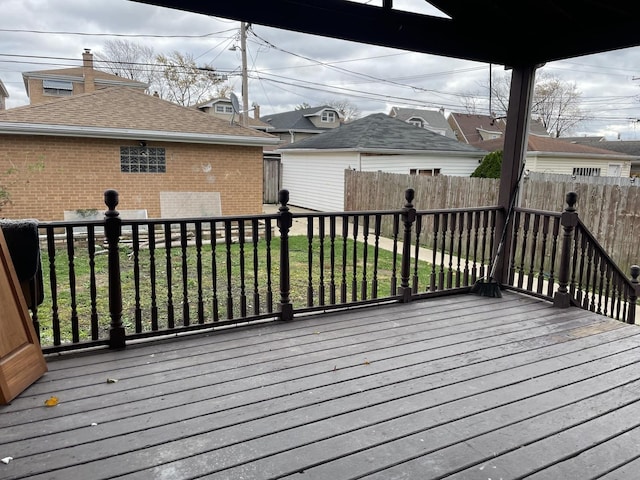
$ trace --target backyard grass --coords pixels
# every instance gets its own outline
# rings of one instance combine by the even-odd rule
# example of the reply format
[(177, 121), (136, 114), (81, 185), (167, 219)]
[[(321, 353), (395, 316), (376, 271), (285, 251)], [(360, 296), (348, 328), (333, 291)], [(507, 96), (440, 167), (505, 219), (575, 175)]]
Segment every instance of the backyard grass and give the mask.
[[(123, 310), (122, 320), (128, 332), (153, 330), (192, 323), (238, 318), (277, 311), (280, 298), (280, 239), (276, 237), (269, 244), (263, 239), (256, 243), (206, 244), (199, 249), (192, 245), (184, 249), (175, 245), (170, 248), (140, 249), (136, 254), (130, 244), (121, 244), (120, 252)], [(384, 298), (392, 295), (394, 268), (393, 252), (379, 249), (377, 259), (374, 245), (368, 244), (366, 250), (363, 243), (348, 239), (336, 241), (332, 245), (329, 239), (314, 238), (310, 245), (306, 236), (294, 236), (289, 238), (290, 262), (290, 299), (295, 309), (314, 306), (373, 298)], [(76, 243), (71, 257), (66, 246), (59, 246), (53, 260), (57, 290), (52, 292), (49, 281), (50, 259), (44, 249), (42, 262), (45, 279), (45, 298), (38, 310), (42, 346), (53, 343), (54, 324), (58, 323), (62, 342), (107, 337), (110, 322), (108, 298), (108, 256), (104, 251), (95, 255), (92, 262), (85, 244)], [(418, 271), (420, 285), (427, 285), (431, 266), (421, 260)], [(396, 285), (400, 285), (400, 257), (398, 253), (395, 268)]]

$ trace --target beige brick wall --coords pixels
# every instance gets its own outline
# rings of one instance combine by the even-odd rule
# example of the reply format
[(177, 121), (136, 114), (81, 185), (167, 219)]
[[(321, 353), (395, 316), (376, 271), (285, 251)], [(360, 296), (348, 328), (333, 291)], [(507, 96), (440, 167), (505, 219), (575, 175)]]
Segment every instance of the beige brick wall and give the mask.
[(160, 218), (160, 192), (220, 192), (222, 215), (258, 214), (262, 212), (262, 184), (263, 172), (261, 147), (251, 147), (176, 143), (147, 141), (148, 147), (164, 147), (166, 151), (166, 173), (120, 173), (120, 146), (137, 146), (139, 142), (99, 139), (12, 135), (0, 135), (0, 185), (4, 185), (10, 193), (12, 202), (0, 211), (0, 218), (36, 218), (42, 221), (62, 220), (64, 210), (91, 209), (106, 210), (104, 203), (104, 190), (114, 189), (119, 192), (119, 208), (129, 210), (146, 209), (150, 218)]

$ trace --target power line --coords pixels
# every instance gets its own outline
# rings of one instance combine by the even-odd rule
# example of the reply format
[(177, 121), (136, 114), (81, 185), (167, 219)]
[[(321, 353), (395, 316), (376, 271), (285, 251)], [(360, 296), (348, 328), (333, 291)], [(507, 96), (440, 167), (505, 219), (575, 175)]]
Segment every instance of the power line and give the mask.
[(103, 33), (76, 32), (68, 31), (49, 31), (37, 30), (15, 29), (4, 29), (0, 28), (0, 32), (15, 33), (45, 34), (52, 35), (77, 35), (75, 36), (118, 37), (145, 38), (205, 38), (233, 31), (232, 29), (220, 31), (221, 32), (212, 32), (204, 34), (184, 35), (169, 35), (147, 34), (133, 34)]

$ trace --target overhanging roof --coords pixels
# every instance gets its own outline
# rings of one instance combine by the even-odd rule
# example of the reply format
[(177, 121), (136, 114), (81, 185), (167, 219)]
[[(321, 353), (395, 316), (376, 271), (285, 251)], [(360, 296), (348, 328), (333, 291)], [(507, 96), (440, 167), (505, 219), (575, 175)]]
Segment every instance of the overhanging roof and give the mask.
[(205, 2), (198, 0), (134, 0), (139, 2), (263, 25), (288, 30), (413, 51), (515, 67), (540, 65), (551, 61), (631, 47), (640, 45), (640, 30), (637, 26), (638, 4), (633, 0), (488, 0), (479, 3), (466, 0), (435, 0), (427, 2), (451, 18), (399, 11), (393, 8), (393, 0), (378, 0), (379, 6), (345, 0), (224, 0)]

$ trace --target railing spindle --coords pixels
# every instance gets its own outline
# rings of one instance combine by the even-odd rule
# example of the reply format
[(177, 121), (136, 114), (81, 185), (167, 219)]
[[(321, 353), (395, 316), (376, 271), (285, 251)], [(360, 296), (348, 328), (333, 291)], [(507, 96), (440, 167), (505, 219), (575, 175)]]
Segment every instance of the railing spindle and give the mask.
[(577, 194), (574, 192), (569, 192), (566, 196), (566, 200), (567, 206), (561, 216), (561, 222), (563, 229), (563, 233), (560, 262), (559, 279), (558, 278), (559, 287), (554, 297), (554, 306), (560, 308), (568, 308), (571, 304), (571, 300), (568, 289), (571, 253), (571, 244), (574, 230), (578, 222), (575, 206), (577, 199)]

